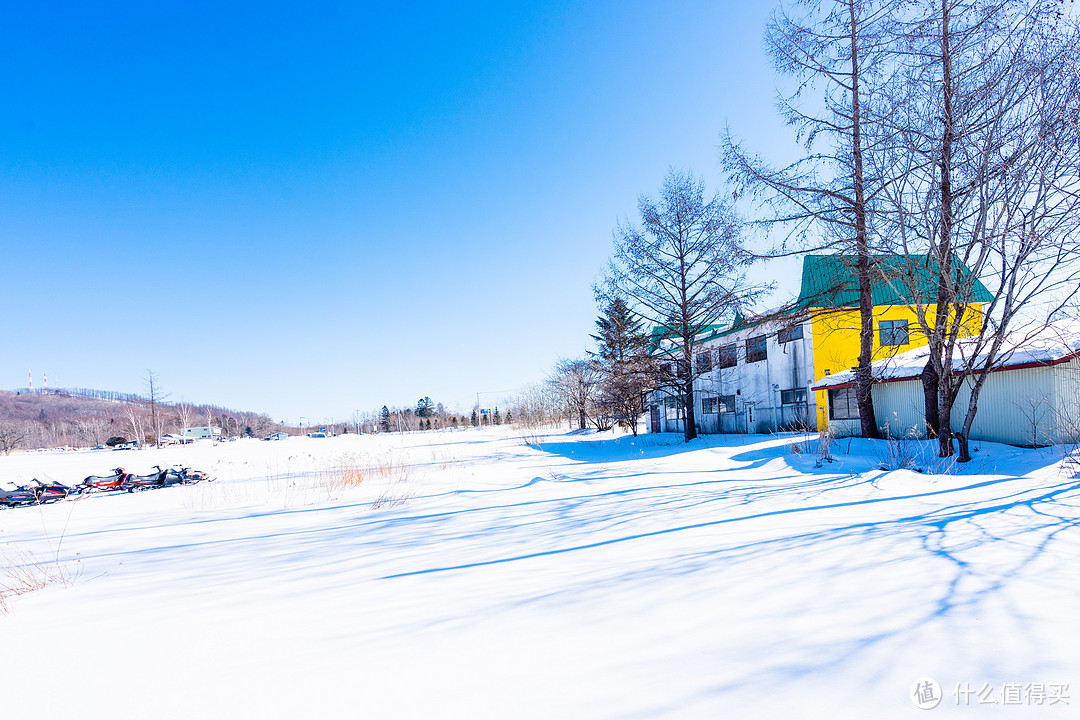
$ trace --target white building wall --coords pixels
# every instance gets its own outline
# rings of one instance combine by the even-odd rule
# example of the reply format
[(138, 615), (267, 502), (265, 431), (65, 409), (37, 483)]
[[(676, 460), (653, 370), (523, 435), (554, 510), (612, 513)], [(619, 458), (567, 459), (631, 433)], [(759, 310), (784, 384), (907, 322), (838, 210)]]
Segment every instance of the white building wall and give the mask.
[[(711, 352), (713, 369), (698, 376), (695, 381), (695, 413), (698, 426), (702, 433), (768, 433), (794, 426), (816, 425), (815, 395), (809, 389), (813, 383), (813, 349), (810, 322), (804, 322), (803, 337), (784, 343), (778, 343), (779, 323), (764, 323), (709, 340), (700, 345), (695, 352), (695, 364), (698, 352)], [(703, 413), (703, 398), (735, 396), (735, 412)], [(746, 363), (746, 339), (765, 335), (767, 360)], [(736, 346), (738, 365), (730, 368), (719, 369), (719, 348), (732, 344)], [(805, 389), (805, 401), (797, 404), (782, 404), (782, 390)], [(681, 431), (681, 425), (663, 420), (665, 431)]]

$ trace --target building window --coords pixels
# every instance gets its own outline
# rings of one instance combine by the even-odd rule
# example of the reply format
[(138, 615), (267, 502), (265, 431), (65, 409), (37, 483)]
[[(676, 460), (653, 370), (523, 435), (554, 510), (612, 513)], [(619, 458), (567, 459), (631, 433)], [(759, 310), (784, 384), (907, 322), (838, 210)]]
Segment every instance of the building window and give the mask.
[(880, 346), (892, 346), (905, 345), (909, 343), (908, 321), (904, 320), (897, 320), (893, 321), (881, 321), (879, 325)]
[(712, 354), (711, 350), (705, 350), (697, 353), (697, 364), (699, 373), (706, 373), (712, 371)]
[(765, 360), (767, 359), (767, 351), (766, 336), (758, 336), (746, 339), (746, 362), (750, 363)]
[(805, 388), (793, 388), (795, 389), (781, 390), (781, 401), (783, 405), (800, 404), (806, 404), (807, 392)]
[(778, 333), (778, 343), (784, 343), (803, 338), (803, 327), (801, 324), (796, 326), (788, 328), (782, 328)]
[(702, 410), (703, 414), (717, 414), (719, 411), (719, 402), (717, 397), (703, 397), (702, 402)]
[(733, 413), (735, 410), (735, 395), (718, 396), (719, 406), (719, 412), (724, 413)]
[(665, 416), (667, 421), (677, 421), (679, 418), (679, 402), (677, 398), (668, 397), (665, 401)]
[(737, 345), (733, 343), (719, 348), (719, 367), (723, 369), (737, 366)]
[(828, 394), (830, 419), (836, 420), (855, 419), (859, 419), (859, 414), (857, 396), (854, 386), (849, 388), (829, 389)]

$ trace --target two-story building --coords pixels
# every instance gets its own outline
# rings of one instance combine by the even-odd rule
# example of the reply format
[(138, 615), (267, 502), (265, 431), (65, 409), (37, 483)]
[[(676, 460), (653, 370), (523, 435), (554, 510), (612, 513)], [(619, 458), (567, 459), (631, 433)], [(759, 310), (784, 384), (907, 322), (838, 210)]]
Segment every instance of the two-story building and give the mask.
[[(859, 287), (853, 255), (806, 255), (804, 261), (799, 298), (785, 308), (755, 316), (738, 314), (728, 327), (712, 327), (697, 338), (694, 361), (695, 413), (699, 432), (760, 433), (799, 428), (816, 429), (828, 427), (829, 421), (859, 418), (853, 389), (844, 388), (829, 395), (812, 389), (816, 380), (856, 366), (860, 347)], [(873, 360), (878, 361), (926, 344), (916, 312), (919, 305), (930, 320), (934, 317), (933, 268), (924, 256), (906, 257), (886, 255), (872, 258), (874, 318)], [(657, 391), (651, 400), (652, 431), (682, 431), (683, 413), (680, 400), (671, 389)], [(981, 304), (992, 299), (984, 286), (975, 279), (968, 323), (981, 323)]]

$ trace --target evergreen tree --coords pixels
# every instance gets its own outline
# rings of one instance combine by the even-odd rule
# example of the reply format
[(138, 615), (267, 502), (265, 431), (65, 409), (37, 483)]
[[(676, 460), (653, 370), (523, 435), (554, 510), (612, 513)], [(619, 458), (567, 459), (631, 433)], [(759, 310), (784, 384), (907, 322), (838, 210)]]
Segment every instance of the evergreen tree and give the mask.
[(502, 423), (500, 414), (497, 405), (494, 412), (493, 421), (493, 425), (501, 425)]
[(478, 410), (474, 407), (471, 414), (470, 423), (474, 428), (479, 426)]
[(387, 406), (384, 405), (381, 409), (379, 415), (379, 424), (381, 432), (390, 432), (390, 412)]
[(435, 404), (430, 397), (424, 397), (417, 402), (416, 415), (421, 418), (427, 418), (432, 417), (435, 413)]
[(649, 351), (650, 337), (641, 329), (641, 322), (620, 297), (615, 297), (606, 307), (604, 313), (596, 320), (597, 334), (590, 336), (597, 342), (597, 352), (593, 355), (598, 359), (601, 371), (600, 396), (597, 403), (604, 413), (616, 419), (621, 425), (629, 426), (633, 434), (637, 435), (637, 420), (645, 411), (645, 394), (657, 386), (659, 377), (657, 364)]

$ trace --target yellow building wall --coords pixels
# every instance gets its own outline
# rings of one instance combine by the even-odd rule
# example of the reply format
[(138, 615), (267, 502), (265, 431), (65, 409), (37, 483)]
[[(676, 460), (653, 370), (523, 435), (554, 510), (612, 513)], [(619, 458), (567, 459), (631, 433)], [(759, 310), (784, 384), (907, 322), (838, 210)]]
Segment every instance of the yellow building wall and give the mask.
[[(811, 310), (814, 365), (815, 379), (853, 368), (858, 364), (860, 345), (860, 316), (858, 308), (828, 309), (816, 308)], [(920, 327), (915, 309), (908, 306), (884, 305), (874, 307), (873, 362), (928, 344), (927, 338)], [(908, 320), (908, 343), (904, 345), (880, 346), (880, 321)], [(818, 415), (818, 428), (828, 428), (827, 391), (816, 391), (816, 403)], [(966, 324), (972, 324), (971, 331), (976, 332), (982, 327), (982, 303), (972, 303)], [(936, 305), (927, 305), (925, 315), (933, 328)]]

